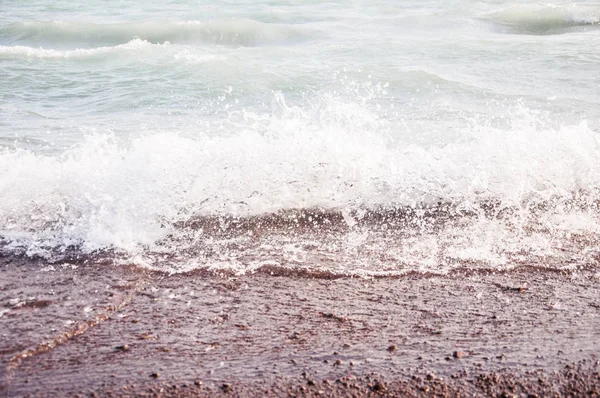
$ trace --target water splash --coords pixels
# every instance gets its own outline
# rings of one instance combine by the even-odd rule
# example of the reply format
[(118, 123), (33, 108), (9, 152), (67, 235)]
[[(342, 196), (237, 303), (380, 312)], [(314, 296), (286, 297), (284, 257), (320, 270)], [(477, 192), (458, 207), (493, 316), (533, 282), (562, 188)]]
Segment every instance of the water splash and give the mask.
[(291, 106), (277, 93), (270, 114), (247, 113), (230, 135), (216, 135), (201, 131), (189, 138), (171, 132), (148, 134), (129, 139), (106, 135), (89, 135), (84, 142), (58, 155), (44, 155), (21, 149), (5, 149), (0, 153), (0, 234), (3, 253), (22, 253), (56, 260), (97, 255), (173, 272), (202, 268), (247, 272), (267, 267), (299, 268), (350, 274), (387, 274), (413, 271), (446, 272), (460, 266), (499, 269), (526, 263), (543, 263), (549, 266), (585, 265), (596, 257), (599, 232), (598, 203), (600, 196), (600, 138), (585, 123), (551, 127), (526, 110), (507, 128), (471, 124), (457, 141), (419, 146), (381, 133), (391, 127), (359, 103), (347, 103), (325, 94), (313, 108)]

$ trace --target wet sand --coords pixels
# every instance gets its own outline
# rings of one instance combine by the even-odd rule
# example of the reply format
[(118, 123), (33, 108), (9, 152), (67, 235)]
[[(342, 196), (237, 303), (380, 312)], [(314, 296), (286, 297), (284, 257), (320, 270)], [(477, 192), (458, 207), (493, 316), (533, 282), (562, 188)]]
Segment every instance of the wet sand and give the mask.
[(41, 264), (14, 258), (0, 258), (0, 396), (253, 396), (565, 396), (600, 396), (600, 273), (596, 270), (560, 271), (526, 268), (498, 274), (459, 272), (447, 276), (409, 275), (398, 278), (362, 279), (259, 274), (235, 277), (201, 273), (171, 276), (130, 267), (117, 267), (100, 264), (56, 265)]

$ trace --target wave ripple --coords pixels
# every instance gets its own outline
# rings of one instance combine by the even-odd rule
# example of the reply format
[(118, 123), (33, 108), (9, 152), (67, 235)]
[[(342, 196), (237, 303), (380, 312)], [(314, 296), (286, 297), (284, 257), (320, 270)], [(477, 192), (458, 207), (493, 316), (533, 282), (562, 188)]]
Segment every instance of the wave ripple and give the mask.
[(69, 48), (76, 46), (90, 47), (113, 46), (127, 43), (135, 39), (147, 41), (154, 44), (171, 43), (204, 43), (231, 46), (250, 46), (271, 45), (298, 41), (306, 37), (304, 33), (292, 26), (264, 23), (249, 19), (231, 19), (227, 20), (201, 21), (149, 21), (105, 24), (53, 21), (26, 21), (11, 24), (0, 30), (0, 43), (11, 44), (25, 44), (31, 46), (39, 46)]

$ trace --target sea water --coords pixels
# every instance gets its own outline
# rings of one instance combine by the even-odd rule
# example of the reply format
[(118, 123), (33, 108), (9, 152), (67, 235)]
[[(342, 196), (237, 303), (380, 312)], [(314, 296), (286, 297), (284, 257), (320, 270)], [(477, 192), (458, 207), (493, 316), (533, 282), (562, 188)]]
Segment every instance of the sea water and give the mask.
[(173, 272), (206, 269), (238, 273), (279, 269), (367, 275), (399, 274), (412, 271), (444, 273), (456, 268), (508, 269), (525, 265), (559, 268), (588, 266), (598, 263), (600, 230), (600, 2), (462, 1), (294, 1), (98, 1), (3, 0), (0, 4), (0, 252), (4, 256), (24, 256), (53, 262), (96, 261), (133, 264)]

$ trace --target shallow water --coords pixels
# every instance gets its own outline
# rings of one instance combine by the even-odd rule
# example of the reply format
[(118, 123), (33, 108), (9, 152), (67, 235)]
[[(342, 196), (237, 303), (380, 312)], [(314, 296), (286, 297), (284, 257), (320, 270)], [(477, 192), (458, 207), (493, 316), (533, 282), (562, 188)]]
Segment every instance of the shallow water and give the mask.
[(202, 268), (248, 272), (266, 267), (316, 270), (344, 274), (396, 274), (411, 271), (446, 272), (458, 267), (504, 269), (526, 264), (573, 268), (593, 264), (598, 260), (600, 176), (600, 4), (592, 2), (562, 3), (508, 2), (399, 2), (389, 1), (300, 2), (290, 1), (259, 2), (133, 2), (107, 7), (104, 2), (3, 1), (0, 14), (0, 250), (6, 255), (40, 256), (55, 261), (100, 258), (176, 272)]

